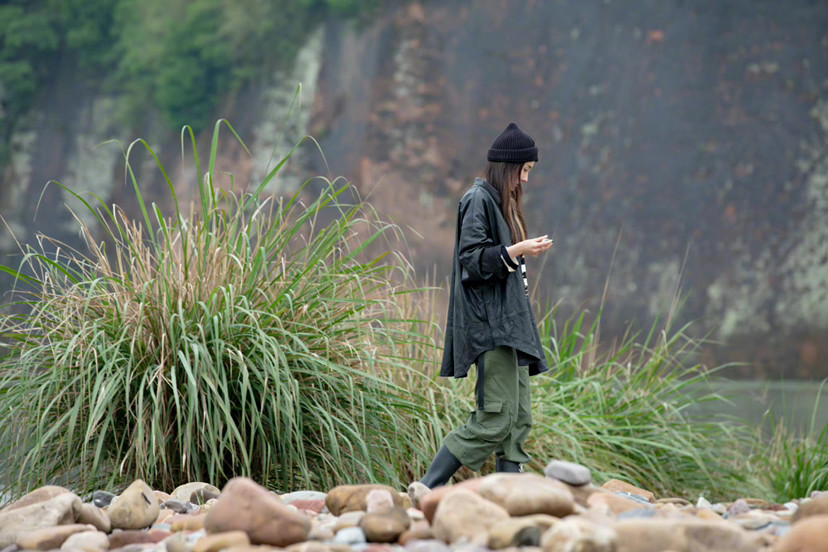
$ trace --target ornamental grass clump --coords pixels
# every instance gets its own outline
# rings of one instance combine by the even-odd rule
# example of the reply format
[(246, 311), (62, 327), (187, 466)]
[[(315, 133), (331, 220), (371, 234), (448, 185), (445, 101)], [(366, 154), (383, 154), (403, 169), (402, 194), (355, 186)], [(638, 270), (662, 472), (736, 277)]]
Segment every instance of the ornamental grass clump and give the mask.
[[(97, 241), (85, 224), (79, 222), (86, 246), (83, 252), (57, 246), (57, 253), (47, 253), (48, 238), (40, 236), (38, 247), (24, 247), (21, 265), (3, 268), (17, 278), (15, 296), (28, 312), (0, 317), (5, 354), (0, 361), (0, 442), (4, 447), (3, 482), (12, 495), (42, 484), (63, 484), (80, 491), (122, 484), (140, 476), (155, 488), (170, 490), (181, 482), (202, 480), (218, 484), (241, 473), (275, 489), (328, 488), (338, 483), (371, 480), (400, 484), (429, 451), (411, 451), (407, 420), (421, 410), (407, 390), (393, 383), (392, 373), (408, 369), (404, 353), (410, 343), (424, 341), (401, 316), (395, 300), (410, 276), (406, 264), (391, 255), (368, 256), (367, 251), (394, 227), (382, 223), (365, 203), (345, 201), (356, 194), (351, 186), (323, 180), (322, 192), (312, 197), (308, 185), (287, 200), (265, 197), (262, 192), (288, 159), (284, 158), (251, 193), (224, 192), (213, 184), (220, 122), (216, 124), (208, 170), (203, 174), (195, 151), (201, 203), (183, 211), (173, 185), (148, 144), (137, 140), (126, 152), (126, 167), (141, 210), (140, 220), (131, 220), (124, 210), (77, 197), (96, 216), (105, 238)], [(134, 145), (143, 144), (156, 161), (168, 184), (174, 209), (169, 217), (156, 205), (147, 206), (128, 160)]]
[(754, 430), (742, 420), (699, 416), (697, 406), (707, 402), (725, 404), (725, 398), (713, 390), (711, 371), (693, 361), (702, 342), (688, 336), (688, 325), (673, 329), (670, 316), (661, 328), (657, 319), (643, 337), (629, 332), (609, 347), (599, 343), (600, 311), (592, 324), (587, 324), (585, 312), (559, 325), (552, 314), (542, 321), (542, 336), (550, 362), (557, 369), (539, 378), (533, 393), (534, 426), (530, 445), (540, 460), (553, 456), (583, 463), (591, 468), (594, 477), (599, 483), (615, 477), (636, 484), (661, 496), (679, 496), (694, 500), (700, 496), (716, 499), (730, 499), (734, 496), (765, 496), (768, 491), (752, 458), (758, 448)]

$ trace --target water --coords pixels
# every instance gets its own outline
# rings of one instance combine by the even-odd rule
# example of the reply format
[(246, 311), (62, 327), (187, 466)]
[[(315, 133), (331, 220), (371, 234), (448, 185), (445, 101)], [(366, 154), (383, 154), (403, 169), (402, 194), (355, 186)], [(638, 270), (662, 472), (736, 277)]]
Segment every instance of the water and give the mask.
[(828, 381), (787, 381), (775, 382), (758, 380), (748, 381), (714, 380), (711, 383), (712, 390), (728, 398), (728, 403), (717, 402), (705, 403), (698, 406), (699, 415), (711, 415), (720, 414), (739, 417), (756, 426), (763, 424), (764, 429), (769, 432), (775, 423), (782, 423), (792, 430), (817, 436), (828, 424)]

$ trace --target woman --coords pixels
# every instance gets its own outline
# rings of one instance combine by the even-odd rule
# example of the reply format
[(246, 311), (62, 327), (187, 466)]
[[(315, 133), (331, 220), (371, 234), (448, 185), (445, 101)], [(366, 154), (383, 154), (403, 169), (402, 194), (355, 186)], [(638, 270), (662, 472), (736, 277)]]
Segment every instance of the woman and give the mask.
[(488, 162), (482, 178), (478, 177), (461, 199), (459, 206), (443, 360), (440, 375), (444, 377), (466, 377), (472, 362), (477, 366), (476, 407), (463, 426), (448, 435), (421, 483), (431, 488), (445, 484), (462, 464), (477, 472), (493, 451), (496, 455), (496, 471), (519, 472), (522, 464), (532, 459), (522, 448), (532, 425), (529, 386), (529, 377), (548, 370), (528, 294), (524, 256), (536, 256), (548, 250), (553, 242), (545, 236), (528, 239), (522, 204), (523, 186), (538, 159), (538, 150), (533, 139), (513, 122), (492, 143), (487, 156)]

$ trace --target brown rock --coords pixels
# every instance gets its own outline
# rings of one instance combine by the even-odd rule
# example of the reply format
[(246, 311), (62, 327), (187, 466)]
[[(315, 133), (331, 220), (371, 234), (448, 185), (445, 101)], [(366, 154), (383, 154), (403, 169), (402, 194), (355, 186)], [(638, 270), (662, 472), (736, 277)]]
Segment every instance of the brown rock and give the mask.
[(78, 518), (82, 505), (81, 500), (72, 493), (59, 493), (49, 499), (35, 502), (10, 510), (3, 510), (0, 514), (0, 548), (4, 548), (10, 545), (15, 544), (19, 536), (28, 531), (60, 525), (74, 524)]
[(178, 486), (171, 494), (170, 497), (174, 499), (186, 502), (189, 502), (193, 494), (203, 490), (205, 490), (212, 494), (220, 494), (220, 490), (214, 486), (203, 482), (192, 482)]
[(343, 529), (351, 527), (358, 527), (361, 520), (366, 513), (362, 511), (351, 511), (353, 512), (348, 512), (338, 517), (333, 527), (333, 531), (336, 533)]
[(532, 473), (496, 473), (482, 478), (477, 492), (484, 498), (502, 506), (513, 516), (518, 516), (536, 514), (545, 514), (561, 517), (574, 513), (574, 499), (566, 484)]
[(706, 508), (701, 508), (696, 510), (696, 517), (703, 520), (712, 521), (723, 521), (723, 517), (712, 510)]
[(247, 546), (233, 546), (226, 549), (225, 548), (225, 552), (283, 552), (284, 549), (280, 548), (273, 547), (261, 545), (249, 545)]
[(111, 523), (107, 513), (93, 504), (89, 503), (85, 503), (81, 507), (77, 520), (78, 523), (83, 524), (88, 524), (94, 526), (99, 532), (108, 533), (111, 531)]
[(601, 488), (602, 487), (597, 487), (590, 483), (585, 485), (575, 486), (566, 484), (574, 499), (577, 504), (583, 507), (587, 507), (587, 501), (590, 496), (597, 493), (610, 494), (611, 492)]
[(652, 503), (655, 502), (655, 497), (653, 493), (630, 484), (616, 479), (611, 479), (602, 485), (602, 488), (615, 492), (629, 492), (643, 497)]
[(775, 548), (775, 552), (828, 552), (828, 514), (809, 516), (794, 524), (789, 532), (779, 540)]
[(125, 530), (112, 533), (109, 537), (109, 548), (112, 550), (130, 545), (139, 544), (153, 543), (155, 542), (149, 531), (141, 530)]
[(483, 478), (475, 478), (451, 485), (438, 487), (422, 497), (421, 504), (421, 509), (429, 522), (433, 523), (434, 516), (438, 506), (442, 499), (454, 492), (458, 490), (463, 489), (476, 492)]
[(165, 523), (169, 524), (174, 532), (185, 531), (196, 531), (205, 528), (207, 514), (174, 514), (165, 519)]
[(341, 485), (336, 487), (328, 492), (326, 498), (326, 504), (331, 513), (337, 516), (343, 513), (359, 510), (365, 511), (367, 508), (366, 498), (370, 492), (377, 489), (386, 490), (391, 494), (394, 506), (402, 507), (403, 503), (397, 491), (389, 486), (372, 484), (370, 485)]
[(792, 522), (795, 523), (802, 519), (812, 516), (828, 515), (828, 495), (823, 495), (805, 502), (802, 502), (792, 518)]
[(429, 523), (424, 520), (423, 521), (413, 522), (408, 530), (405, 531), (399, 536), (398, 541), (400, 545), (405, 546), (407, 545), (409, 541), (416, 540), (429, 540), (434, 538), (434, 534)]
[(612, 528), (600, 525), (579, 517), (569, 517), (559, 522), (543, 533), (541, 544), (544, 552), (568, 552), (572, 551), (591, 552), (616, 552), (617, 542), (617, 536)]
[(624, 512), (647, 507), (635, 501), (613, 493), (594, 493), (587, 500), (587, 506), (591, 508), (598, 506), (603, 506), (609, 509), (613, 515), (618, 515)]
[(79, 550), (85, 552), (102, 552), (108, 549), (109, 542), (106, 534), (99, 531), (86, 531), (73, 534), (67, 538), (61, 546), (61, 550), (69, 551), (74, 550)]
[(398, 538), (410, 525), (410, 520), (405, 510), (401, 507), (393, 507), (393, 506), (366, 513), (359, 522), (359, 526), (363, 531), (368, 542), (387, 543), (392, 542), (396, 542)]
[(165, 492), (158, 490), (154, 490), (154, 494), (155, 494), (160, 504), (161, 503), (166, 502), (166, 501), (172, 499), (171, 495)]
[(29, 550), (50, 550), (60, 548), (63, 543), (72, 535), (76, 533), (91, 531), (96, 530), (93, 526), (82, 524), (71, 524), (42, 528), (31, 531), (27, 531), (19, 536), (16, 543), (19, 548)]
[(298, 499), (291, 502), (290, 504), (294, 506), (299, 510), (304, 511), (309, 511), (313, 512), (317, 514), (321, 513), (326, 506), (324, 499), (316, 499), (310, 500), (302, 499)]
[(469, 490), (461, 488), (447, 494), (440, 502), (434, 515), (433, 530), (436, 537), (450, 544), (466, 537), (476, 544), (485, 544), (487, 540), (486, 530), (498, 522), (509, 518), (509, 513), (502, 507)]
[(412, 506), (418, 509), (422, 509), (422, 502), (424, 497), (428, 494), (432, 492), (427, 486), (418, 481), (415, 481), (408, 486), (407, 493), (412, 504)]
[(306, 540), (312, 523), (309, 517), (283, 504), (280, 499), (248, 478), (234, 478), (226, 484), (219, 498), (206, 518), (205, 528), (209, 534), (238, 530), (245, 531), (253, 544), (262, 544), (283, 547)]
[(656, 504), (673, 504), (679, 506), (683, 506), (687, 507), (692, 506), (692, 503), (687, 500), (683, 498), (677, 497), (667, 497), (656, 500)]
[(218, 533), (209, 535), (198, 540), (195, 544), (193, 552), (219, 552), (220, 550), (234, 546), (250, 546), (250, 541), (246, 532), (242, 531), (228, 531), (230, 532)]
[(407, 510), (413, 507), (413, 503), (411, 497), (405, 492), (399, 492), (397, 493), (402, 501), (402, 508)]
[(139, 479), (130, 484), (119, 496), (114, 504), (110, 505), (107, 511), (112, 527), (126, 530), (147, 528), (154, 523), (160, 511), (160, 504), (152, 489), (144, 482)]
[(25, 495), (17, 501), (13, 502), (1, 510), (4, 513), (49, 500), (61, 494), (70, 493), (72, 492), (62, 487), (47, 485), (39, 488)]
[(532, 520), (527, 517), (516, 517), (499, 521), (489, 528), (488, 533), (488, 542), (487, 546), (491, 549), (498, 550), (510, 547), (535, 546), (539, 546), (541, 538), (542, 531)]
[(671, 550), (691, 552), (699, 551), (710, 552), (755, 552), (762, 549), (765, 543), (765, 535), (748, 532), (729, 523), (713, 522), (691, 519), (631, 519), (617, 522), (612, 526), (617, 535), (617, 552), (661, 552), (665, 550)]

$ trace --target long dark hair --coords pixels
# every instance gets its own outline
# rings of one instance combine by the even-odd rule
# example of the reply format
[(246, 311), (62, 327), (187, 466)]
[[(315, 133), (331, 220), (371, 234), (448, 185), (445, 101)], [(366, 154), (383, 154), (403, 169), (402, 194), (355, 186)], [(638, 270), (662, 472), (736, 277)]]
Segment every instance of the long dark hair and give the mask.
[(500, 195), (502, 213), (509, 226), (513, 243), (525, 240), (527, 235), (527, 231), (522, 202), (523, 190), (520, 180), (520, 172), (524, 163), (488, 162), (481, 176), (494, 187)]

